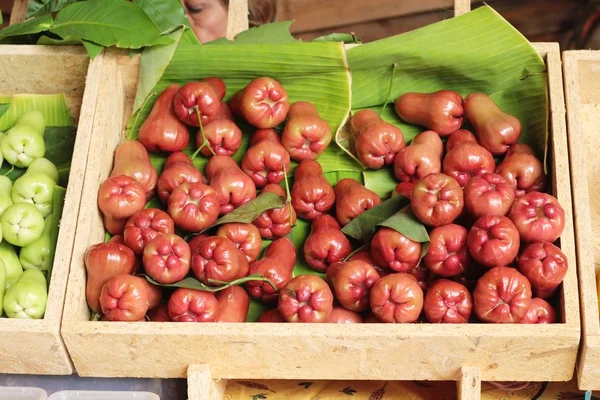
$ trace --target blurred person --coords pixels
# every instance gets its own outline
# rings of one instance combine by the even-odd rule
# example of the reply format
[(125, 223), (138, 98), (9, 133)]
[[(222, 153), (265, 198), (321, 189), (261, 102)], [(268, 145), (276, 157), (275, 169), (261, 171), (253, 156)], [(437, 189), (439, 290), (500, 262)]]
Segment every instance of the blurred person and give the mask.
[[(188, 19), (193, 30), (198, 39), (203, 43), (218, 39), (226, 36), (227, 28), (229, 0), (181, 0)], [(249, 20), (249, 27), (257, 26), (274, 21), (276, 12), (276, 0), (248, 0)]]

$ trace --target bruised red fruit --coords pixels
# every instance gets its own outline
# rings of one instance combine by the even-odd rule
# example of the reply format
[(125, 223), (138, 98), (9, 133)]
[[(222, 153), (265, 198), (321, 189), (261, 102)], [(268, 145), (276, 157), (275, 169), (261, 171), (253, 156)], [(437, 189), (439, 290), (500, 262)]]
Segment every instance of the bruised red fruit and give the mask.
[(189, 140), (189, 132), (186, 126), (177, 117), (174, 112), (174, 106), (173, 102), (175, 95), (179, 88), (178, 84), (171, 84), (159, 95), (154, 104), (150, 113), (140, 128), (138, 136), (138, 140), (151, 152), (171, 152), (182, 151), (187, 147)]
[(540, 298), (534, 298), (531, 300), (531, 304), (525, 316), (520, 323), (525, 324), (549, 324), (556, 323), (556, 313), (553, 307), (546, 301)]
[[(250, 266), (249, 275), (259, 274), (269, 280), (279, 290), (285, 286), (292, 278), (293, 271), (296, 261), (296, 248), (286, 236), (273, 241), (266, 250), (262, 259), (253, 262)], [(251, 297), (266, 303), (272, 302), (277, 299), (278, 293), (268, 282), (258, 281), (251, 281), (245, 284), (247, 289)]]
[(245, 256), (236, 246), (232, 241), (225, 237), (219, 236), (209, 236), (199, 242), (191, 256), (191, 268), (197, 279), (207, 285), (217, 286), (221, 283), (215, 281), (225, 282), (229, 282), (247, 275), (249, 267)]
[(419, 286), (415, 277), (406, 273), (395, 273), (384, 277), (377, 281), (371, 290), (370, 297), (371, 308), (376, 317), (383, 322), (390, 323), (408, 323), (417, 321), (422, 310), (423, 306), (423, 291)]
[(236, 246), (245, 256), (248, 262), (251, 263), (257, 259), (262, 246), (262, 239), (258, 228), (252, 224), (242, 223), (230, 223), (219, 226), (215, 236), (220, 236), (225, 237), (232, 241)]
[(157, 188), (158, 196), (163, 204), (166, 204), (172, 192), (183, 183), (194, 183), (203, 182), (203, 177), (200, 171), (194, 167), (194, 166), (188, 155), (182, 152), (171, 153), (167, 159), (162, 174), (158, 177)]
[(117, 148), (115, 152), (113, 169), (110, 176), (115, 177), (125, 175), (133, 178), (141, 184), (146, 194), (146, 202), (151, 200), (154, 195), (156, 188), (158, 176), (156, 171), (151, 163), (148, 152), (144, 146), (139, 142), (135, 140), (124, 140)]
[(168, 305), (169, 318), (174, 322), (215, 322), (217, 318), (219, 305), (217, 300), (214, 294), (210, 292), (183, 288), (179, 288), (174, 291), (169, 300)]
[(360, 312), (369, 309), (370, 292), (375, 283), (380, 279), (380, 275), (370, 263), (360, 260), (355, 260), (342, 263), (337, 269), (337, 273), (333, 279), (333, 287), (335, 292), (336, 298), (345, 309)]
[(181, 87), (174, 96), (174, 111), (178, 118), (187, 125), (198, 127), (200, 126), (198, 116), (199, 114), (203, 126), (205, 126), (213, 121), (220, 112), (221, 106), (221, 101), (225, 94), (225, 85), (219, 78), (207, 78), (198, 82), (190, 82)]
[(354, 139), (354, 143), (359, 160), (367, 167), (373, 169), (379, 169), (386, 165), (392, 164), (397, 153), (406, 146), (402, 131), (398, 128), (382, 120), (380, 116), (371, 109), (365, 109), (353, 114), (351, 121), (351, 129)]
[(121, 274), (113, 277), (106, 281), (102, 288), (99, 299), (102, 312), (110, 321), (138, 321), (144, 318), (150, 306), (151, 287), (149, 283), (143, 278), (126, 274)]
[[(222, 118), (215, 120), (203, 127), (204, 137), (208, 143), (200, 151), (203, 155), (209, 157), (213, 155), (231, 156), (235, 154), (242, 144), (242, 133), (239, 127), (231, 120)], [(200, 147), (204, 144), (201, 132), (198, 132), (196, 139), (196, 146)]]
[(333, 307), (333, 308), (329, 316), (325, 322), (328, 323), (344, 324), (349, 323), (362, 323), (363, 319), (361, 315), (355, 312), (339, 307)]
[(509, 183), (500, 175), (493, 173), (487, 173), (470, 179), (464, 188), (464, 201), (467, 212), (477, 218), (486, 215), (507, 215), (515, 199), (515, 194), (513, 186)]
[(239, 113), (247, 122), (256, 127), (261, 129), (272, 128), (284, 121), (288, 113), (289, 109), (288, 94), (280, 83), (272, 78), (263, 77), (255, 79), (242, 90), (234, 95), (230, 101), (230, 105), (234, 113)]
[(94, 312), (100, 312), (100, 303), (99, 299), (102, 288), (107, 281), (113, 277), (122, 274), (134, 274), (136, 267), (136, 259), (134, 254), (131, 249), (122, 244), (115, 243), (109, 241), (109, 243), (100, 243), (92, 246), (85, 251), (84, 260), (87, 275), (86, 286), (86, 299), (89, 306)]
[(466, 287), (458, 283), (448, 280), (442, 279), (437, 281), (428, 290), (425, 297), (423, 309), (427, 320), (432, 323), (467, 323), (471, 315), (473, 307), (473, 302), (470, 294)]
[(107, 231), (113, 235), (121, 234), (122, 233), (129, 218), (137, 212), (143, 209), (145, 204), (145, 192), (141, 184), (132, 177), (123, 175), (119, 176), (112, 176), (103, 182), (98, 191), (98, 206), (103, 216), (104, 224)]
[(283, 317), (280, 312), (278, 308), (274, 308), (266, 311), (262, 313), (258, 321), (258, 322), (263, 323), (276, 323), (287, 322)]
[(435, 151), (435, 153), (441, 160), (444, 150), (444, 145), (438, 133), (432, 130), (428, 130), (420, 133), (413, 138), (411, 145), (417, 145), (415, 144), (425, 145)]
[(355, 180), (350, 178), (344, 178), (337, 183), (335, 187), (336, 211), (336, 216), (340, 225), (344, 226), (364, 212), (380, 204), (381, 200), (376, 193), (368, 189)]
[(143, 262), (146, 273), (154, 280), (162, 284), (172, 284), (181, 280), (187, 275), (190, 269), (190, 259), (191, 255), (189, 245), (180, 237), (174, 234), (162, 234), (157, 236), (146, 245), (143, 252)]
[(436, 132), (441, 136), (446, 136), (459, 130), (463, 122), (463, 116), (464, 112), (462, 104), (463, 100), (462, 96), (457, 92), (446, 90), (441, 90), (431, 93), (417, 93), (413, 92), (404, 94), (395, 101), (395, 109), (397, 114), (405, 121), (409, 123), (424, 126)]
[(312, 224), (311, 231), (304, 244), (304, 258), (308, 265), (315, 270), (324, 273), (331, 264), (341, 260), (348, 256), (352, 250), (350, 242), (342, 232), (340, 226), (333, 216), (324, 214), (317, 217)]
[(290, 107), (285, 127), (282, 134), (281, 141), (282, 145), (286, 149), (293, 160), (300, 161), (309, 159), (313, 160), (317, 158), (325, 151), (332, 139), (332, 132), (327, 122), (320, 117), (315, 106), (307, 102), (296, 102)]
[(450, 151), (446, 155), (443, 162), (443, 173), (454, 178), (455, 178), (463, 188), (471, 177), (478, 176), (487, 173), (492, 173), (495, 169), (495, 163), (492, 154), (480, 145), (473, 143), (464, 143), (455, 147)]
[(288, 282), (280, 291), (278, 303), (278, 308), (285, 319), (289, 322), (321, 323), (326, 321), (333, 308), (333, 295), (329, 287), (325, 281), (319, 277), (314, 275), (300, 275)]
[[(254, 220), (253, 223), (258, 229), (263, 239), (271, 239), (288, 235), (292, 231), (292, 227), (296, 224), (296, 213), (290, 203), (286, 203), (283, 207), (265, 211)], [(282, 187), (276, 184), (270, 184), (265, 186), (261, 193), (274, 193), (282, 197), (286, 197), (286, 192)]]
[(446, 277), (455, 276), (463, 273), (471, 261), (467, 246), (467, 231), (464, 227), (454, 224), (450, 224), (435, 228), (430, 233), (430, 246), (423, 260), (426, 266), (433, 272), (438, 275)]
[(161, 210), (154, 208), (148, 208), (139, 211), (131, 217), (129, 219), (125, 227), (123, 234), (124, 238), (124, 242), (129, 248), (133, 250), (136, 255), (141, 255), (146, 245), (157, 236), (160, 234), (168, 234), (174, 232), (174, 222), (168, 214)]
[(220, 215), (225, 214), (255, 198), (256, 196), (256, 188), (254, 182), (240, 169), (235, 161), (230, 157), (217, 155), (212, 157), (206, 165), (205, 172), (211, 186), (217, 193), (220, 205)]
[(500, 155), (505, 153), (511, 145), (517, 143), (521, 133), (521, 123), (517, 118), (503, 112), (491, 98), (485, 94), (481, 93), (471, 93), (465, 98), (463, 103), (465, 115), (473, 127), (479, 143), (494, 155)]
[(541, 161), (534, 155), (527, 153), (517, 153), (506, 156), (496, 169), (496, 173), (502, 176), (512, 185), (516, 188), (519, 195), (527, 192), (538, 191), (543, 191), (546, 186), (546, 175)]
[(154, 322), (169, 322), (171, 321), (169, 317), (168, 310), (168, 306), (167, 304), (163, 304), (153, 309), (148, 311), (147, 316), (146, 316), (149, 321)]
[(485, 322), (500, 323), (518, 323), (524, 318), (528, 311), (531, 304), (532, 295), (530, 283), (525, 276), (518, 272), (515, 268), (505, 267), (495, 267), (486, 272), (478, 281), (475, 289), (473, 293), (474, 307), (475, 313), (479, 319)]
[(411, 208), (416, 217), (425, 224), (434, 227), (450, 224), (461, 214), (463, 207), (463, 192), (457, 181), (452, 177), (442, 174), (430, 174), (418, 181), (414, 186), (411, 198)]
[(488, 215), (477, 219), (470, 230), (468, 235), (467, 244), (471, 255), (476, 262), (488, 268), (505, 266), (511, 264), (515, 259), (518, 253), (520, 243), (519, 234), (515, 226), (507, 217), (501, 216)]
[(415, 268), (419, 262), (421, 250), (421, 244), (410, 239), (396, 230), (381, 226), (371, 240), (371, 254), (376, 264), (383, 268), (388, 268), (397, 272), (407, 272)]
[(281, 144), (279, 137), (273, 129), (256, 130), (252, 138), (251, 146), (247, 151), (242, 159), (241, 166), (242, 171), (248, 175), (254, 182), (259, 189), (268, 184), (277, 184), (283, 181), (286, 173), (290, 171), (290, 155)]
[(209, 227), (217, 220), (219, 213), (219, 199), (217, 194), (214, 189), (207, 185), (199, 183), (184, 183), (175, 189), (169, 198), (168, 203), (168, 212), (177, 227), (190, 232), (199, 232)]
[(446, 151), (447, 153), (454, 149), (457, 145), (464, 143), (472, 143), (477, 144), (477, 140), (475, 136), (469, 131), (464, 129), (460, 129), (449, 136), (446, 145)]
[(529, 242), (553, 242), (561, 236), (565, 223), (565, 214), (563, 209), (556, 198), (546, 193), (534, 192), (530, 192), (515, 200), (508, 217), (512, 220), (518, 231), (522, 240)]
[(518, 267), (521, 273), (530, 281), (534, 294), (540, 297), (545, 298), (550, 297), (554, 289), (558, 287), (566, 275), (568, 268), (568, 260), (564, 253), (556, 246), (548, 242), (540, 242), (530, 244), (523, 250), (518, 260)]
[(249, 299), (248, 295), (244, 289), (238, 286), (232, 286), (216, 293), (216, 298), (218, 302), (218, 309), (216, 322), (226, 322), (230, 323), (237, 322), (237, 323), (246, 322), (249, 306)]
[(394, 161), (394, 170), (395, 176), (403, 182), (409, 183), (413, 183), (426, 176), (432, 173), (437, 173), (441, 172), (441, 156), (438, 156), (435, 149), (424, 144), (413, 144), (404, 148), (398, 152)]
[[(431, 275), (430, 270), (419, 265), (414, 269), (407, 272), (414, 277), (415, 277), (421, 289), (425, 292), (428, 288)], [(389, 272), (388, 270), (384, 270), (384, 275), (381, 270), (377, 270), (383, 277), (385, 274), (385, 272)]]
[(294, 183), (291, 190), (292, 204), (296, 212), (299, 217), (308, 220), (312, 220), (323, 213), (327, 212), (332, 208), (335, 201), (335, 193), (333, 188), (323, 176), (323, 170), (318, 162), (311, 160), (303, 160), (298, 166), (295, 171), (294, 178)]

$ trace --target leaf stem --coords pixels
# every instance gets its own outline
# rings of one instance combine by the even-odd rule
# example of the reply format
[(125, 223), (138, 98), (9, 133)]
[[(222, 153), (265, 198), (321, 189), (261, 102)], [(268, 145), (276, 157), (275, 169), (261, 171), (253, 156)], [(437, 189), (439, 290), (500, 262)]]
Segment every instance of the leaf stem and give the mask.
[(398, 66), (398, 62), (394, 62), (392, 65), (392, 69), (390, 82), (388, 91), (385, 102), (384, 103), (379, 113), (380, 117), (388, 103), (392, 91), (393, 83), (397, 66)]
[(8, 172), (7, 172), (2, 176), (7, 176), (14, 171), (15, 168), (14, 165), (11, 165), (11, 167)]
[(294, 226), (293, 223), (292, 213), (293, 207), (291, 203), (291, 193), (290, 191), (288, 177), (286, 169), (285, 164), (282, 164), (283, 171), (284, 175), (284, 179), (286, 192), (286, 203), (288, 204), (289, 208), (290, 227)]
[(198, 119), (199, 127), (199, 131), (201, 135), (202, 139), (202, 144), (196, 151), (191, 158), (192, 160), (196, 157), (198, 153), (202, 148), (207, 147), (213, 156), (216, 155), (216, 154), (210, 145), (210, 144), (206, 138), (203, 127), (203, 124), (201, 118), (201, 114), (199, 110), (199, 107), (197, 105), (193, 107), (195, 111)]
[(357, 253), (361, 251), (366, 248), (367, 248), (367, 245), (363, 245), (354, 250), (344, 258), (344, 261), (346, 261), (356, 254)]

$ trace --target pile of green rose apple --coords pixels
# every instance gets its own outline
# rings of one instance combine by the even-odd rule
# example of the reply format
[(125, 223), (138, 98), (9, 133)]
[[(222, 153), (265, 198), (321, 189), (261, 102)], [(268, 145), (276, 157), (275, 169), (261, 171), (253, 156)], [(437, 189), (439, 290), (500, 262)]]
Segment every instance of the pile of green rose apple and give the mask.
[(0, 135), (0, 166), (5, 162), (15, 168), (26, 169), (24, 174), (13, 182), (6, 176), (0, 176), (0, 317), (3, 313), (10, 318), (35, 319), (43, 318), (46, 307), (48, 285), (46, 274), (52, 267), (53, 245), (51, 236), (54, 220), (52, 215), (54, 191), (59, 179), (58, 170), (52, 162), (44, 158), (45, 152), (44, 134), (45, 124), (43, 115), (37, 111), (31, 111), (24, 114), (13, 127)]
[[(402, 131), (369, 109), (355, 112), (348, 123), (353, 136), (353, 154), (368, 169), (391, 168), (398, 181), (394, 197), (385, 201), (354, 179), (341, 179), (332, 186), (325, 178), (318, 160), (333, 139), (331, 129), (311, 103), (300, 101), (290, 104), (284, 87), (272, 78), (257, 78), (225, 102), (226, 86), (218, 77), (167, 87), (157, 100), (139, 132), (139, 141), (125, 140), (116, 150), (112, 174), (99, 186), (98, 205), (111, 240), (90, 247), (84, 256), (88, 277), (86, 291), (89, 308), (111, 321), (246, 322), (250, 297), (270, 307), (260, 318), (259, 322), (398, 323), (420, 322), (445, 323), (485, 322), (500, 323), (553, 323), (558, 319), (551, 301), (567, 272), (567, 258), (555, 244), (564, 229), (565, 213), (555, 197), (545, 193), (548, 178), (533, 149), (519, 142), (521, 121), (503, 112), (485, 93), (471, 93), (465, 98), (453, 91), (404, 94), (395, 101), (395, 111), (403, 121), (425, 128), (407, 145)], [(350, 227), (365, 229), (381, 213), (377, 210), (395, 199), (406, 200), (409, 215), (427, 232), (429, 248), (396, 225), (382, 222), (359, 244), (347, 235)], [(289, 238), (297, 217), (311, 222), (311, 233), (299, 249)], [(239, 121), (244, 120), (256, 129), (239, 165), (232, 157), (243, 144)], [(148, 153), (169, 154), (161, 174), (155, 172)], [(314, 270), (325, 275), (293, 273), (300, 256)], [(195, 154), (184, 153), (190, 140), (189, 126), (197, 129)], [(194, 166), (193, 159), (200, 155), (209, 158), (203, 173)], [(144, 207), (157, 194), (163, 207)], [(292, 160), (297, 162), (291, 186), (287, 179)], [(261, 256), (262, 240), (272, 241)]]

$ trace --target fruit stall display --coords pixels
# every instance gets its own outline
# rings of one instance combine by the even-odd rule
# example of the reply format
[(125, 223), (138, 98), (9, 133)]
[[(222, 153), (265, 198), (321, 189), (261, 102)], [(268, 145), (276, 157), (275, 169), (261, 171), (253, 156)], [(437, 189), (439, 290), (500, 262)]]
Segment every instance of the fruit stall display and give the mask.
[[(82, 187), (81, 176), (85, 168), (86, 159), (71, 159), (74, 152), (87, 152), (93, 108), (87, 106), (95, 96), (93, 82), (85, 82), (90, 62), (87, 54), (80, 48), (48, 48), (41, 46), (0, 46), (0, 65), (4, 78), (0, 83), (0, 185), (1, 189), (0, 198), (0, 310), (0, 331), (5, 339), (0, 346), (0, 373), (68, 374), (72, 372), (72, 365), (59, 332), (72, 247)], [(63, 68), (69, 68), (69, 78), (62, 76)]]
[(598, 172), (600, 166), (594, 153), (597, 137), (597, 127), (600, 120), (600, 114), (597, 108), (600, 98), (598, 94), (598, 82), (600, 63), (600, 56), (594, 51), (568, 51), (563, 54), (563, 63), (569, 134), (569, 150), (571, 161), (575, 226), (577, 237), (579, 280), (581, 303), (583, 342), (577, 370), (578, 385), (581, 390), (600, 390), (600, 374), (598, 360), (600, 356), (600, 325), (598, 285), (598, 257), (600, 253), (600, 238), (598, 214), (598, 202), (596, 196), (598, 185)]
[[(262, 378), (485, 380), (569, 380), (573, 372), (579, 339), (579, 318), (568, 162), (559, 57), (557, 45), (538, 46), (536, 51), (489, 7), (404, 35), (344, 50), (342, 43), (256, 43), (261, 29), (240, 34), (234, 43), (199, 46), (180, 33), (177, 44), (146, 52), (140, 59), (109, 50), (100, 55), (103, 85), (99, 90), (91, 144), (94, 160), (87, 167), (65, 306), (62, 333), (79, 375), (181, 377), (188, 372), (199, 379)], [(452, 37), (463, 25), (480, 40), (469, 55), (471, 62), (442, 66), (436, 58), (440, 37)], [(510, 59), (513, 50), (522, 64), (512, 66), (478, 58), (478, 52), (487, 47)], [(513, 41), (502, 46), (478, 21), (489, 23)], [(539, 324), (501, 325), (491, 322), (520, 323), (525, 320)], [(154, 72), (148, 62), (163, 66)]]

